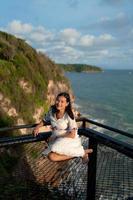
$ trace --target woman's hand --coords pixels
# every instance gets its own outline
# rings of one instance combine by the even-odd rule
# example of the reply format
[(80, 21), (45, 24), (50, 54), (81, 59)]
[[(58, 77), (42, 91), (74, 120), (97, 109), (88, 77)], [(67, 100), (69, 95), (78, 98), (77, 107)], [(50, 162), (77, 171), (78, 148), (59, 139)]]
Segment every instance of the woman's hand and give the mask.
[(39, 126), (35, 127), (33, 131), (33, 135), (36, 136), (39, 134), (39, 127), (37, 127)]
[(75, 138), (76, 130), (75, 128), (71, 130), (65, 137), (71, 138)]
[(39, 128), (43, 126), (44, 124), (44, 122), (42, 120), (34, 129), (33, 131), (33, 135), (36, 136), (39, 134)]

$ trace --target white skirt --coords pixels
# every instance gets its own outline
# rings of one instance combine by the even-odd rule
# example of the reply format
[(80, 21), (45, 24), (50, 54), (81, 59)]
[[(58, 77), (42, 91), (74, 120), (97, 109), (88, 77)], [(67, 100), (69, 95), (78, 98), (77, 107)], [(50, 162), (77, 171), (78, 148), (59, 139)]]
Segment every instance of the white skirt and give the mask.
[(47, 154), (51, 152), (51, 151), (59, 154), (75, 157), (83, 157), (84, 153), (84, 150), (79, 137), (75, 138), (59, 137), (61, 138), (57, 138), (54, 142), (50, 142), (47, 149), (45, 151), (44, 149), (43, 155), (49, 155)]

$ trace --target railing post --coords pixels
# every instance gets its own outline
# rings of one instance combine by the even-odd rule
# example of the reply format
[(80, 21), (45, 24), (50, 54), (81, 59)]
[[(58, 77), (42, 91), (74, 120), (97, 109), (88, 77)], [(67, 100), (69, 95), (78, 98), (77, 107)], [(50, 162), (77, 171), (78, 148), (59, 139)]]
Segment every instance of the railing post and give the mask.
[(87, 183), (87, 200), (95, 200), (96, 188), (96, 171), (97, 155), (97, 141), (95, 139), (91, 138), (89, 140), (89, 148), (92, 148), (93, 149), (93, 153), (92, 154), (91, 153), (89, 157), (87, 177), (88, 178)]
[(82, 121), (82, 128), (86, 128), (86, 120), (84, 118)]

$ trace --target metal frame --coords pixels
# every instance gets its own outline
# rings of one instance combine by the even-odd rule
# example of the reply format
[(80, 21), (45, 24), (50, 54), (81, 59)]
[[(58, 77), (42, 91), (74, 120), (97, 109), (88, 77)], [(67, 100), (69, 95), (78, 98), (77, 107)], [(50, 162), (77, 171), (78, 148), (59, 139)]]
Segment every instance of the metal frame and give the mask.
[[(80, 122), (82, 122), (82, 127), (78, 129), (78, 134), (89, 138), (89, 148), (93, 148), (93, 154), (90, 155), (90, 160), (88, 164), (88, 173), (87, 178), (88, 176), (87, 191), (87, 200), (95, 200), (96, 188), (96, 173), (97, 153), (97, 145), (99, 144), (103, 144), (114, 149), (123, 154), (131, 158), (133, 158), (133, 146), (125, 142), (120, 141), (114, 138), (107, 135), (91, 129), (90, 128), (86, 128), (86, 123), (91, 123), (104, 128), (108, 130), (110, 130), (123, 135), (130, 138), (133, 138), (133, 135), (124, 131), (115, 128), (90, 120), (86, 118), (80, 118), (75, 121)], [(36, 142), (40, 141), (45, 140), (51, 135), (51, 132), (47, 132), (39, 134), (36, 138), (31, 134), (20, 136), (1, 138), (0, 141), (0, 147), (4, 147), (14, 145), (20, 143), (25, 143)], [(4, 128), (0, 128), (0, 132), (15, 130), (20, 129), (28, 128), (32, 128), (36, 126), (36, 124), (31, 124), (33, 125), (23, 125), (11, 127)]]

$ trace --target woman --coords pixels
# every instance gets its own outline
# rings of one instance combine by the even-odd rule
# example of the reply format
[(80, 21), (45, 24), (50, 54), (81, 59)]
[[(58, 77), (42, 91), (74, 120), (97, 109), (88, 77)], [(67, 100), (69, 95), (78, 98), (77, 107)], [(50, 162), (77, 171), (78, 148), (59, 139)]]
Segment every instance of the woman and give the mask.
[(77, 133), (77, 126), (76, 122), (74, 118), (74, 115), (72, 111), (70, 97), (68, 93), (64, 92), (60, 93), (57, 97), (54, 105), (53, 105), (43, 119), (35, 128), (33, 132), (36, 137), (39, 133), (39, 128), (45, 125), (47, 121), (48, 122), (52, 123), (51, 124), (52, 135), (49, 140), (49, 145), (50, 149), (48, 155), (49, 159), (52, 161), (61, 161), (69, 159), (76, 157), (82, 157), (84, 163), (88, 161), (88, 154), (93, 152), (93, 150), (92, 149), (88, 149), (84, 150), (79, 137)]

